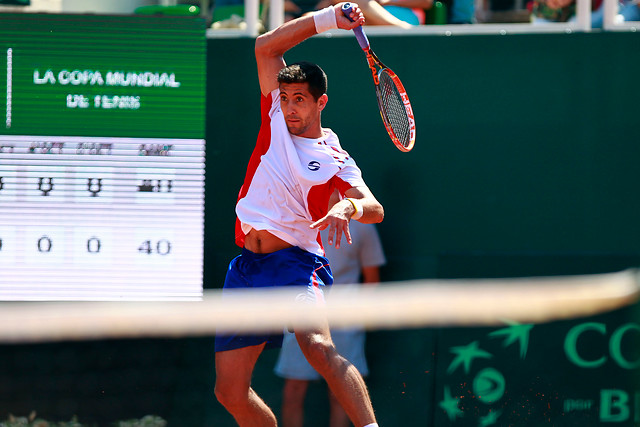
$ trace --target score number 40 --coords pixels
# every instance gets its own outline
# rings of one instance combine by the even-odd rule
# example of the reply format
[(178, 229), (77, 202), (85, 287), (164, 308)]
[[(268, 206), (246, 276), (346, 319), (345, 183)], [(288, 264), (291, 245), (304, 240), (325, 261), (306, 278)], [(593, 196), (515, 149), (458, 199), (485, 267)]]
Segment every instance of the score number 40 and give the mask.
[(151, 240), (147, 240), (142, 243), (138, 248), (139, 252), (147, 254), (151, 254), (155, 253), (163, 256), (168, 255), (171, 251), (171, 244), (167, 239), (162, 239), (155, 242), (155, 246)]

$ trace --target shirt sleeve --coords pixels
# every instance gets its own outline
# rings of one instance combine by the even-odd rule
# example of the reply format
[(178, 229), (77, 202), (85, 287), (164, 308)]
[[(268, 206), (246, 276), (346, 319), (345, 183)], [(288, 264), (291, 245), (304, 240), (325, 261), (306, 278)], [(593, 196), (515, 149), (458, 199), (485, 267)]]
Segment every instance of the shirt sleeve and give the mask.
[(366, 185), (362, 177), (362, 172), (351, 158), (340, 170), (335, 176), (346, 185), (338, 186), (338, 189), (343, 197), (345, 191), (353, 187), (365, 186)]

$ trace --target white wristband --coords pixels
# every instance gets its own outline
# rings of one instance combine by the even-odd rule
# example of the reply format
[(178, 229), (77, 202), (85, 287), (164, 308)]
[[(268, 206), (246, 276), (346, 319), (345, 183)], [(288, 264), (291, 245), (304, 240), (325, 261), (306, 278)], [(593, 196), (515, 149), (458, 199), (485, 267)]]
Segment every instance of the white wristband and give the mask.
[(363, 207), (361, 202), (357, 199), (350, 198), (346, 198), (353, 206), (355, 210), (354, 214), (351, 217), (351, 219), (357, 220), (361, 218), (363, 215)]
[(313, 13), (313, 17), (316, 30), (318, 34), (329, 30), (338, 28), (337, 24), (335, 8), (332, 6), (330, 6)]

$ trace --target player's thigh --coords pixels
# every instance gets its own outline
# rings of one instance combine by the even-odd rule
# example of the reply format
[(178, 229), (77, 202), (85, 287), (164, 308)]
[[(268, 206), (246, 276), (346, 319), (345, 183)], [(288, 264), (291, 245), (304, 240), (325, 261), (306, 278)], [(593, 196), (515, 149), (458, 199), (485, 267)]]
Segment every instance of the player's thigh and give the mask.
[(248, 389), (250, 386), (252, 373), (257, 360), (264, 348), (265, 343), (259, 345), (246, 347), (232, 350), (217, 352), (215, 355), (216, 381), (216, 389)]

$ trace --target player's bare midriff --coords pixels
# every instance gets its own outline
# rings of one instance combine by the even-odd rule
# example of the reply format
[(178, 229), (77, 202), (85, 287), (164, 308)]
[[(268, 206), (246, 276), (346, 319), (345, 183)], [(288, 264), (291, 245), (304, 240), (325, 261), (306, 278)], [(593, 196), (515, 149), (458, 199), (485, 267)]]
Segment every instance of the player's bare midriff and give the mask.
[(275, 252), (282, 249), (288, 248), (293, 246), (265, 230), (258, 230), (252, 229), (245, 237), (244, 247), (248, 250), (254, 253), (258, 253), (262, 254)]

